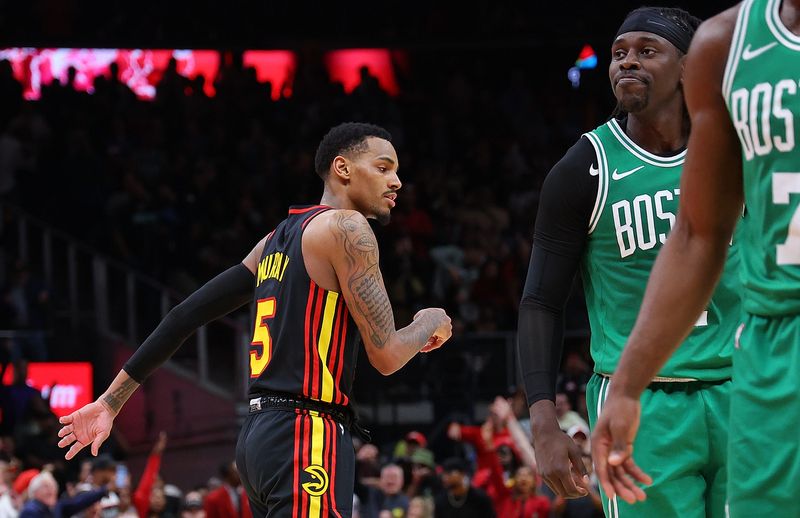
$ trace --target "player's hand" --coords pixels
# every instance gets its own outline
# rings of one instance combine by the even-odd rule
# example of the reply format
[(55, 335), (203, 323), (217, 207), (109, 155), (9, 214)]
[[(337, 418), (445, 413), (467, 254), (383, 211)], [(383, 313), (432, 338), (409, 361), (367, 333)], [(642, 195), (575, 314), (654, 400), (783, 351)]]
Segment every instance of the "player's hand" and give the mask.
[(428, 315), (434, 318), (438, 325), (435, 331), (420, 350), (420, 352), (426, 353), (439, 348), (452, 336), (452, 324), (450, 318), (442, 308), (428, 308), (419, 311), (414, 316), (413, 321)]
[(591, 438), (593, 460), (598, 478), (608, 498), (618, 496), (630, 504), (646, 499), (646, 494), (636, 482), (647, 485), (652, 484), (652, 479), (637, 466), (632, 458), (633, 444), (639, 425), (641, 409), (639, 399), (614, 393), (612, 388), (605, 403)]
[(64, 426), (59, 430), (58, 435), (61, 439), (58, 444), (61, 449), (71, 445), (65, 456), (65, 460), (70, 460), (83, 448), (91, 444), (91, 454), (97, 456), (101, 445), (109, 437), (115, 415), (108, 407), (98, 400), (88, 404), (69, 415), (61, 417), (58, 421)]
[(161, 455), (165, 449), (167, 442), (167, 435), (166, 431), (159, 431), (159, 436), (157, 441), (154, 446), (153, 453), (157, 455)]
[(490, 412), (497, 418), (499, 422), (505, 424), (513, 417), (513, 410), (508, 400), (500, 396), (497, 396), (489, 408)]
[(448, 438), (454, 441), (461, 441), (461, 426), (459, 423), (453, 422), (448, 425), (447, 434)]
[(590, 482), (587, 471), (582, 459), (582, 451), (578, 445), (558, 427), (558, 422), (554, 418), (552, 425), (539, 427), (534, 432), (534, 450), (538, 470), (545, 482), (557, 496), (565, 498), (579, 498), (587, 495), (589, 490)]

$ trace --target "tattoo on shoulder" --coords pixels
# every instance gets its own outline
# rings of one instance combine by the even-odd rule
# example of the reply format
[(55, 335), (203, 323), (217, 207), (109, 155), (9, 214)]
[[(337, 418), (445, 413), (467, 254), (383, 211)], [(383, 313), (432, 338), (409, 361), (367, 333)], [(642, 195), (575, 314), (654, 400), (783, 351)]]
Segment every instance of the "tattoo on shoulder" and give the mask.
[(378, 348), (383, 347), (394, 330), (394, 320), (390, 301), (384, 287), (378, 262), (379, 258), (378, 245), (372, 230), (360, 215), (340, 213), (332, 221), (333, 230), (342, 243), (348, 261), (347, 285), (354, 297), (355, 307), (350, 309), (362, 315), (369, 325), (371, 342)]
[(139, 384), (132, 379), (128, 379), (121, 384), (117, 389), (104, 397), (104, 400), (114, 412), (119, 412), (124, 404), (134, 391), (138, 388)]

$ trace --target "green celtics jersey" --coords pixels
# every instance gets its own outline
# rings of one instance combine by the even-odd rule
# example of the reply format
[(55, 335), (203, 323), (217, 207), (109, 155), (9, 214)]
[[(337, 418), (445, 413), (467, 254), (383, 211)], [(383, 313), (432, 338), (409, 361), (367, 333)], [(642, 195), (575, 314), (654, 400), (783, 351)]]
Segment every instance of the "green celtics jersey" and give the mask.
[[(627, 136), (615, 119), (585, 135), (596, 151), (598, 169), (588, 172), (599, 176), (599, 189), (589, 225), (589, 233), (581, 265), (581, 269), (591, 329), (591, 350), (596, 372), (611, 375), (615, 370), (624, 346), (637, 317), (650, 273), (660, 249), (675, 222), (680, 192), (680, 177), (686, 152), (669, 157), (661, 157), (648, 152), (637, 145)], [(670, 378), (688, 378), (710, 381), (730, 378), (731, 357), (736, 329), (742, 319), (738, 292), (737, 251), (732, 247), (724, 275), (706, 311), (702, 314), (693, 331), (660, 372), (658, 376)]]
[(800, 151), (795, 144), (800, 128), (800, 36), (791, 33), (783, 24), (779, 16), (780, 0), (747, 0), (742, 3), (735, 28), (722, 86), (723, 93), (741, 144), (746, 215), (742, 222), (741, 239), (748, 244), (742, 250), (743, 307), (748, 313), (767, 316), (800, 313)]

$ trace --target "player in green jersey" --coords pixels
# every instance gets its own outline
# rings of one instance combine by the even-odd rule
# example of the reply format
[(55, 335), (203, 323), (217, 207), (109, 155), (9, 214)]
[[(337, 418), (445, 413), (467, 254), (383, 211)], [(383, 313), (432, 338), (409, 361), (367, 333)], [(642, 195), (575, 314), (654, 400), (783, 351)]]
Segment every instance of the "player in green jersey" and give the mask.
[[(587, 492), (580, 455), (572, 441), (558, 428), (553, 401), (563, 339), (563, 309), (575, 272), (581, 272), (592, 333), (591, 351), (596, 371), (588, 385), (586, 397), (591, 425), (604, 410), (604, 398), (613, 379), (626, 339), (633, 326), (654, 261), (675, 221), (680, 193), (679, 185), (689, 128), (681, 84), (684, 57), (699, 20), (679, 9), (641, 8), (627, 15), (612, 45), (609, 78), (618, 103), (618, 116), (582, 137), (548, 175), (542, 190), (531, 261), (520, 311), (519, 336), (520, 357), (530, 411), (538, 467), (548, 486), (563, 497), (576, 497)], [(603, 497), (607, 516), (724, 516), (726, 426), (734, 332), (740, 320), (735, 253), (722, 285), (673, 360), (651, 376), (644, 413), (653, 418), (637, 444), (637, 461), (653, 475), (645, 508), (631, 508), (627, 503)], [(662, 457), (666, 450), (673, 454), (666, 462)]]
[[(668, 359), (704, 307), (722, 271), (730, 238), (744, 202), (747, 207), (736, 236), (741, 236), (742, 286), (744, 321), (734, 350), (729, 435), (728, 502), (730, 517), (775, 516), (800, 516), (800, 499), (796, 498), (800, 477), (800, 370), (800, 152), (795, 144), (800, 128), (800, 0), (747, 0), (702, 24), (687, 59), (684, 85), (692, 124), (689, 152), (682, 177), (680, 211), (673, 233), (661, 252), (652, 273), (642, 308), (609, 392), (606, 409), (596, 427), (593, 442), (597, 471), (607, 492), (632, 502), (642, 495), (634, 489), (630, 475), (641, 476), (636, 466), (641, 394), (650, 379)], [(671, 452), (665, 451), (661, 460), (668, 463)], [(642, 430), (648, 425), (642, 414)]]

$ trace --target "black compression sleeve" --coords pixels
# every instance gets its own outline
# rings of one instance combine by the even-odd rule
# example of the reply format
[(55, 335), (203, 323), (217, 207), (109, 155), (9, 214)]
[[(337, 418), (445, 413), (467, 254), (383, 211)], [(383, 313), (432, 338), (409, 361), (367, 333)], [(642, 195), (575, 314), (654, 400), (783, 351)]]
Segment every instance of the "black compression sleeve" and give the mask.
[(252, 300), (254, 287), (254, 274), (241, 263), (223, 272), (208, 282), (171, 310), (125, 364), (123, 368), (128, 375), (140, 384), (157, 368), (171, 357), (185, 340), (199, 327), (211, 321), (221, 317), (242, 306)]
[(518, 352), (527, 399), (529, 406), (542, 399), (555, 400), (555, 388), (560, 365), (564, 330), (564, 310), (587, 238), (589, 222), (597, 195), (598, 176), (590, 174), (597, 165), (594, 150), (586, 138), (581, 138), (551, 170), (542, 188), (534, 235), (532, 253), (519, 312), (518, 335)]

